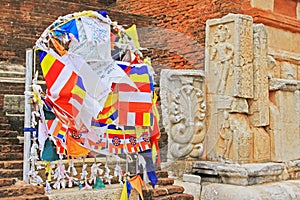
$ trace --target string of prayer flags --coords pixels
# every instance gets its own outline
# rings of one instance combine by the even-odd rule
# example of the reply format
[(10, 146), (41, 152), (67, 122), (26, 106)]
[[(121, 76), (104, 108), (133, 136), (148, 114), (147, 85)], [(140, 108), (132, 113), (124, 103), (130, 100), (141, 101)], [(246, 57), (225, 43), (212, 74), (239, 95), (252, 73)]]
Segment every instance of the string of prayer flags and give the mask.
[[(135, 25), (125, 30), (123, 27), (111, 21), (107, 14), (93, 11), (84, 11), (61, 17), (48, 27), (36, 42), (40, 63), (47, 89), (46, 95), (38, 103), (43, 105), (45, 109), (40, 109), (41, 114), (43, 110), (40, 129), (43, 130), (45, 147), (43, 152), (45, 158), (51, 154), (76, 158), (99, 154), (108, 155), (129, 154), (139, 154), (145, 152), (144, 157), (146, 164), (147, 175), (154, 188), (157, 179), (154, 168), (154, 162), (157, 156), (159, 164), (159, 155), (158, 140), (160, 136), (158, 123), (159, 115), (156, 106), (157, 97), (154, 91), (153, 70), (149, 59), (143, 61), (140, 44), (138, 38), (137, 29)], [(139, 175), (125, 181), (121, 199), (129, 199), (131, 189), (136, 189), (143, 200), (142, 187), (147, 187)], [(100, 188), (104, 186), (102, 180), (96, 175), (92, 177), (96, 183), (94, 188)], [(112, 177), (109, 173), (109, 167), (105, 165), (106, 171), (104, 177), (109, 184)], [(122, 183), (122, 169), (115, 167), (115, 174)], [(56, 182), (56, 188), (64, 187), (64, 176)], [(90, 189), (85, 176), (85, 187), (78, 183), (82, 189)], [(40, 92), (34, 92), (35, 98), (41, 96)], [(68, 181), (72, 183), (73, 178), (67, 175)], [(46, 160), (55, 160), (56, 158), (48, 158)]]

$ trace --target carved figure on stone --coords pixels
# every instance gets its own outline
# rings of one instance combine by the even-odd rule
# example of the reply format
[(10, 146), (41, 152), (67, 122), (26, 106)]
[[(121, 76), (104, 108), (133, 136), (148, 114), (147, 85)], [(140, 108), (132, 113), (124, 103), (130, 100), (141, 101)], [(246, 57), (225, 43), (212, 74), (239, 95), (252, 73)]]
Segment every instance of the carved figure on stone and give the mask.
[(217, 89), (217, 93), (222, 94), (224, 94), (226, 87), (227, 80), (229, 75), (232, 75), (232, 60), (234, 52), (233, 53), (233, 48), (232, 44), (228, 41), (231, 36), (231, 32), (230, 31), (226, 25), (221, 24), (217, 26), (217, 29), (214, 34), (214, 42), (211, 46), (211, 55), (210, 60), (215, 61), (216, 59), (216, 63), (215, 72), (216, 74), (220, 72), (221, 71), (220, 77), (218, 78)]
[(223, 154), (221, 156), (224, 158), (229, 159), (229, 155), (233, 139), (233, 131), (231, 125), (229, 113), (226, 111), (224, 111), (223, 114), (224, 119), (222, 125), (221, 124), (220, 135), (219, 133), (220, 138), (224, 141), (224, 145), (221, 153)]
[(203, 92), (198, 88), (193, 85), (194, 79), (191, 77), (181, 77), (181, 83), (182, 85), (180, 89), (174, 91), (170, 94), (170, 98), (171, 102), (169, 106), (170, 132), (169, 149), (172, 159), (177, 158), (183, 158), (189, 156), (193, 158), (198, 158), (202, 157), (203, 147), (202, 141), (203, 142), (205, 134), (205, 127), (204, 123), (206, 106), (204, 99)]

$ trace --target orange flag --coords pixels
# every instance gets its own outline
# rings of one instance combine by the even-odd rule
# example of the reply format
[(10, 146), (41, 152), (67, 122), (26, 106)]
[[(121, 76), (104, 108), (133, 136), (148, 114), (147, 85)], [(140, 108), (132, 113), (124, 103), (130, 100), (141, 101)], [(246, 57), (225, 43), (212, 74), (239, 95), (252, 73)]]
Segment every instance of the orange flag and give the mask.
[(148, 189), (146, 185), (141, 178), (140, 175), (136, 175), (136, 176), (130, 179), (129, 178), (130, 185), (131, 183), (132, 188), (136, 189), (140, 195), (142, 199), (143, 200), (144, 200), (142, 190), (142, 186), (146, 188), (148, 191)]
[(87, 155), (90, 151), (91, 150), (89, 150), (78, 143), (72, 136), (68, 135), (67, 135), (66, 139), (67, 151), (68, 156), (71, 156), (75, 158), (80, 157)]
[(65, 50), (63, 46), (56, 40), (54, 38), (50, 38), (51, 41), (53, 45), (56, 49), (58, 53), (62, 56), (66, 54), (67, 52), (68, 54), (67, 50)]

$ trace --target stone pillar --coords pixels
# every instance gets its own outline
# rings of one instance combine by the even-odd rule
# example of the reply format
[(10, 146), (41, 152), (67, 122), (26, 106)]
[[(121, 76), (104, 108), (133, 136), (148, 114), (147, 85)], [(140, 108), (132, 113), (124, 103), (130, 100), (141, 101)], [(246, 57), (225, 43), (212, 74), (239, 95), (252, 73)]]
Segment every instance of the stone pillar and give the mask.
[(248, 117), (249, 107), (247, 100), (254, 98), (253, 75), (253, 22), (250, 16), (230, 14), (220, 19), (208, 20), (206, 24), (206, 53), (205, 64), (207, 91), (207, 110), (208, 130), (205, 145), (205, 152), (208, 160), (215, 160), (224, 159), (236, 162), (247, 163), (253, 161), (253, 135)]
[(180, 159), (200, 159), (203, 151), (203, 142), (205, 137), (206, 129), (205, 119), (206, 107), (205, 95), (204, 72), (200, 70), (162, 70), (160, 78), (160, 91), (163, 125), (168, 135), (168, 146), (167, 157), (168, 161), (174, 161)]
[(270, 126), (269, 130), (271, 138), (271, 145), (272, 149), (271, 156), (272, 161), (284, 161), (295, 160), (300, 158), (299, 151), (300, 153), (300, 81), (295, 80), (275, 79), (271, 79), (270, 84), (271, 95), (270, 116)]
[(261, 24), (253, 26), (253, 31), (254, 36), (253, 47), (253, 71), (254, 69), (253, 78), (253, 99), (249, 99), (249, 118), (252, 125), (257, 127), (269, 125), (269, 98), (268, 75), (268, 52), (267, 33), (265, 27)]

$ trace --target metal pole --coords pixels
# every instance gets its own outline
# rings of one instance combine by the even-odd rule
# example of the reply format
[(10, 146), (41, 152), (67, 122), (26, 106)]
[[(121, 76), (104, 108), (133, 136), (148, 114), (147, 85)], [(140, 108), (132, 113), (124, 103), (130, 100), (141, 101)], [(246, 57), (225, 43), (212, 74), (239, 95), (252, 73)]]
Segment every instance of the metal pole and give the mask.
[[(31, 92), (30, 87), (32, 83), (32, 77), (33, 57), (33, 50), (31, 49), (26, 49), (26, 72), (25, 93), (25, 103), (24, 124), (24, 129), (26, 130), (30, 129), (31, 125), (31, 106), (30, 99), (31, 97), (27, 93)], [(30, 164), (29, 160), (30, 156), (31, 138), (31, 134), (30, 131), (24, 131), (24, 152), (23, 173), (23, 180), (28, 183), (29, 181), (28, 173), (30, 169)]]

